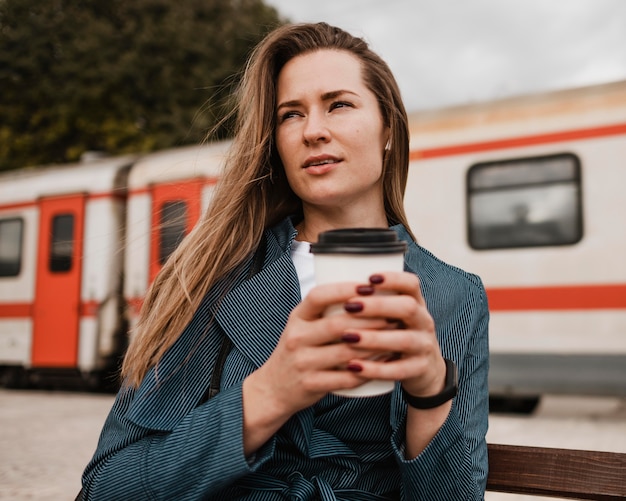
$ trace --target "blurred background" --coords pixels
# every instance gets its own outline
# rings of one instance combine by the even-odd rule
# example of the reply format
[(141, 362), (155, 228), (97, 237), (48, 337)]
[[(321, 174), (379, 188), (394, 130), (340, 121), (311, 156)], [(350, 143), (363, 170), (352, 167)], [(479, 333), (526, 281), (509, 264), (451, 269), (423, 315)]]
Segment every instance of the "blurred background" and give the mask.
[[(447, 262), (482, 276), (491, 310), (491, 442), (626, 451), (626, 229), (624, 225), (626, 169), (626, 3), (619, 0), (571, 0), (562, 3), (537, 0), (387, 0), (293, 2), (285, 0), (138, 0), (132, 1), (0, 0), (0, 386), (0, 499), (71, 499), (117, 388), (115, 375), (148, 284), (209, 203), (232, 132), (231, 101), (243, 63), (253, 46), (272, 28), (284, 22), (327, 21), (362, 37), (387, 61), (398, 81), (408, 111), (411, 130), (410, 172), (405, 201), (410, 224), (422, 245)], [(491, 494), (490, 500), (524, 498)]]
[(164, 0), (90, 2), (5, 0), (0, 5), (0, 111), (0, 169), (78, 160), (83, 152), (93, 150), (112, 154), (142, 152), (198, 142), (223, 113), (238, 71), (252, 45), (269, 29), (280, 22), (328, 21), (365, 38), (389, 64), (399, 82), (408, 112), (491, 100), (512, 96), (626, 80), (626, 5), (619, 0), (571, 0), (566, 3), (535, 0), (443, 0), (435, 3), (424, 0), (361, 0), (294, 2), (287, 0), (256, 1), (192, 0), (180, 3)]

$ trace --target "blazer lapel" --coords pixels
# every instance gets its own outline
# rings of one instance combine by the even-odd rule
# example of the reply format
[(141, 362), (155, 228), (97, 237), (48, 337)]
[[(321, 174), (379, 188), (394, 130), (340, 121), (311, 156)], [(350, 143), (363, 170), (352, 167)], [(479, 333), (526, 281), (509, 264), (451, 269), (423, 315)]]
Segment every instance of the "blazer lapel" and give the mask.
[[(258, 367), (269, 357), (279, 338), (291, 310), (300, 300), (299, 285), (296, 272), (290, 258), (290, 244), (296, 233), (288, 220), (272, 232), (266, 233), (268, 238), (265, 256), (266, 267), (247, 281), (244, 266), (234, 288), (222, 298), (219, 286), (211, 290), (185, 330), (160, 361), (158, 368), (152, 367), (135, 393), (126, 415), (131, 421), (141, 426), (162, 430), (171, 430), (186, 413), (196, 405), (207, 388), (224, 333), (232, 340), (234, 345)], [(215, 324), (210, 326), (211, 313), (217, 309)]]
[(280, 337), (291, 311), (301, 300), (297, 274), (288, 252), (283, 252), (280, 256), (249, 280), (245, 281), (227, 294), (220, 304), (216, 317), (217, 322), (239, 351), (245, 355), (256, 367), (260, 367), (272, 353)]

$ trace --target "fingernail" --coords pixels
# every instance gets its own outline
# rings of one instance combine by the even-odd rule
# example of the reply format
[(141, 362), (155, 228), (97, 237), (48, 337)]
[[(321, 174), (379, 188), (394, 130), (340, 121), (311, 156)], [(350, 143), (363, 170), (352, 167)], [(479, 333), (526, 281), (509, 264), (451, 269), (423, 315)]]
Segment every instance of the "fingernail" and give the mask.
[(369, 280), (371, 284), (380, 284), (384, 282), (384, 278), (383, 276), (378, 274), (374, 274), (369, 277)]
[(359, 295), (363, 295), (365, 296), (374, 294), (375, 290), (371, 285), (359, 285), (361, 286), (357, 286), (356, 290)]
[(341, 337), (341, 341), (348, 343), (355, 343), (359, 342), (361, 338), (359, 334), (357, 333), (344, 333)]
[(360, 312), (362, 311), (364, 307), (362, 303), (356, 302), (349, 302), (344, 304), (344, 308), (347, 312), (354, 313)]
[(346, 369), (352, 372), (360, 372), (364, 369), (358, 364), (354, 363), (351, 363), (346, 366)]

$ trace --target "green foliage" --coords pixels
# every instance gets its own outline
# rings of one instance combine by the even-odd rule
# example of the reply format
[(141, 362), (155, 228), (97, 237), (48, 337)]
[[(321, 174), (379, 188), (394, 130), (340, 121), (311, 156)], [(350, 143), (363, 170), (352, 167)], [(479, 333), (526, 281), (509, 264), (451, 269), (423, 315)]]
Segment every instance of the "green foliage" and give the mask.
[(100, 150), (112, 154), (147, 151), (199, 142), (224, 114), (226, 98), (251, 48), (269, 30), (282, 22), (275, 10), (259, 0), (0, 0), (0, 170), (24, 166), (76, 161), (85, 150)]

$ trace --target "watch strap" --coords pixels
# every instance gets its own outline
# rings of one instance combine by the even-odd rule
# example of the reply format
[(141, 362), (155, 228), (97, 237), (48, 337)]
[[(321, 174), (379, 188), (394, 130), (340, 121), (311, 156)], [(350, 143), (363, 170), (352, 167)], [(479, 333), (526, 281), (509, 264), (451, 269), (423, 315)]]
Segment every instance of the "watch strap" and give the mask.
[(410, 406), (417, 409), (429, 409), (437, 407), (441, 405), (455, 397), (458, 390), (457, 369), (455, 364), (453, 361), (444, 358), (446, 369), (445, 387), (440, 393), (427, 397), (419, 397), (411, 395), (402, 387), (402, 392), (405, 402)]

